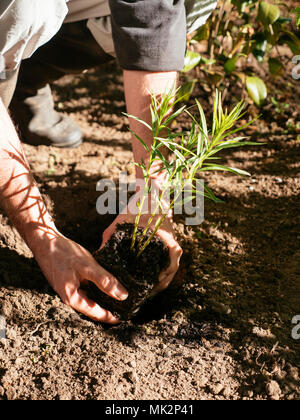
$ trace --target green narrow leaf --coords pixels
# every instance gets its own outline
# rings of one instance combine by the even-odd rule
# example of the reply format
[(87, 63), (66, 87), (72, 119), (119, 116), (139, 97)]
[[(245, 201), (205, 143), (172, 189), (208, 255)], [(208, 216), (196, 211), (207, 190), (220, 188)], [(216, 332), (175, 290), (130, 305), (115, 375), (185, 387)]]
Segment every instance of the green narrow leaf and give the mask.
[[(253, 146), (262, 145), (266, 143), (260, 143), (247, 141), (243, 142), (243, 141), (241, 142), (236, 142), (232, 143), (228, 142), (224, 142), (223, 144), (216, 147), (206, 156), (209, 156), (205, 159), (207, 159), (217, 153), (224, 149), (228, 149), (238, 147), (249, 146)], [(213, 159), (216, 159), (216, 157), (213, 157)]]
[(297, 28), (299, 27), (300, 23), (300, 6), (296, 7), (293, 11), (293, 13), (296, 13), (296, 22)]
[(243, 170), (236, 168), (229, 167), (221, 165), (216, 164), (212, 164), (206, 163), (206, 167), (205, 165), (202, 169), (201, 167), (201, 171), (206, 171), (210, 170), (215, 171), (225, 171), (233, 173), (237, 175), (244, 176), (251, 176), (249, 173)]
[(152, 129), (149, 124), (148, 124), (144, 121), (139, 118), (129, 114), (123, 112), (122, 114), (129, 118), (131, 118), (139, 122), (145, 126), (150, 130), (152, 131)]
[(149, 152), (149, 148), (143, 140), (134, 132), (130, 129), (129, 130), (136, 139), (140, 142), (147, 152)]
[(204, 135), (207, 140), (208, 138), (208, 131), (206, 119), (203, 108), (198, 100), (196, 98), (196, 103), (200, 114), (201, 122), (201, 130)]
[(167, 127), (169, 125), (171, 121), (172, 121), (181, 114), (186, 107), (186, 105), (183, 106), (172, 114), (164, 123)]
[(213, 202), (218, 203), (223, 203), (223, 200), (220, 199), (215, 196), (215, 195), (209, 187), (204, 183), (204, 188), (208, 196), (208, 198), (210, 198)]
[(195, 156), (196, 156), (191, 150), (186, 148), (183, 146), (179, 144), (174, 142), (168, 141), (168, 139), (162, 138), (157, 138), (159, 137), (155, 138), (161, 142), (161, 143), (172, 151), (174, 150), (174, 146), (175, 147), (189, 153), (190, 155)]

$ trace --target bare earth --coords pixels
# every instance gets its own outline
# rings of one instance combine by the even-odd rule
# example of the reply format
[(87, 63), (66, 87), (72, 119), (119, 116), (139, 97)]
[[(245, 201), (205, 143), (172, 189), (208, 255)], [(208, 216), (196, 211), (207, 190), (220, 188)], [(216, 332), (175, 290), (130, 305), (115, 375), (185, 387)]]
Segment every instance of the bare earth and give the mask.
[[(225, 162), (250, 171), (251, 179), (213, 173), (206, 177), (208, 184), (225, 203), (217, 205), (206, 203), (204, 224), (196, 227), (185, 227), (180, 217), (176, 221), (178, 238), (185, 251), (182, 268), (173, 288), (150, 304), (134, 323), (110, 329), (85, 319), (63, 304), (50, 288), (28, 250), (5, 216), (0, 214), (0, 313), (7, 321), (7, 341), (0, 340), (0, 399), (106, 399), (300, 399), (299, 371), (300, 342), (291, 338), (293, 316), (300, 315), (300, 223), (299, 132), (299, 86), (287, 75), (286, 79), (272, 84), (276, 99), (290, 105), (279, 113), (269, 101), (262, 110), (263, 115), (247, 133), (253, 139), (267, 142), (263, 146), (226, 153)], [(126, 170), (133, 176), (134, 170), (126, 118), (120, 114), (125, 110), (120, 73), (111, 65), (103, 71), (92, 71), (80, 76), (67, 77), (54, 86), (58, 108), (69, 114), (82, 126), (85, 136), (85, 143), (77, 150), (24, 147), (46, 202), (63, 233), (93, 251), (99, 247), (102, 233), (112, 217), (98, 215), (96, 211), (96, 183), (102, 178), (118, 179), (119, 171)], [(200, 88), (196, 94), (209, 113), (211, 109), (211, 95)], [(235, 86), (227, 97), (230, 105), (241, 94)], [(254, 116), (258, 111), (252, 106), (250, 110)], [(185, 126), (184, 118), (179, 124)]]

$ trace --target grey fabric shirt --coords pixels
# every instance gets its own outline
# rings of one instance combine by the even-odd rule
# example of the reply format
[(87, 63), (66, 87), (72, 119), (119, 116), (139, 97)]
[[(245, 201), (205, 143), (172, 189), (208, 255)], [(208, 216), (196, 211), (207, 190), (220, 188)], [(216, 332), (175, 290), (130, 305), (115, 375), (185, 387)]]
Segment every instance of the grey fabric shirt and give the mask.
[(184, 66), (184, 59), (186, 47), (186, 34), (202, 25), (217, 4), (217, 0), (109, 0), (111, 12), (113, 38), (118, 59), (122, 68), (130, 70), (166, 71), (181, 70)]
[[(69, 10), (66, 22), (73, 22), (77, 20), (89, 19), (88, 26), (96, 39), (106, 52), (117, 57), (122, 67), (126, 69), (162, 71), (167, 70), (180, 70), (183, 66), (186, 43), (186, 33), (189, 33), (203, 25), (217, 4), (217, 0), (70, 0), (68, 4)], [(114, 44), (112, 39), (113, 34)]]
[(53, 37), (66, 17), (68, 22), (79, 20), (89, 19), (88, 26), (100, 45), (111, 44), (111, 50), (115, 50), (119, 62), (122, 68), (130, 70), (161, 71), (181, 70), (183, 68), (186, 45), (186, 34), (202, 25), (216, 5), (217, 0), (46, 0), (0, 0), (0, 52), (6, 61), (7, 70), (16, 68), (21, 60), (29, 57), (38, 48)]

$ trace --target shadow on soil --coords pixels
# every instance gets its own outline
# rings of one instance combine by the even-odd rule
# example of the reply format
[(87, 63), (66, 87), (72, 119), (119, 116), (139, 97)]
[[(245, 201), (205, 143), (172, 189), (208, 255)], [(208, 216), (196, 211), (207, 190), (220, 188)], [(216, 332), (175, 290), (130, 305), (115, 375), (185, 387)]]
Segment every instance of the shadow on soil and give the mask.
[[(292, 319), (300, 310), (300, 288), (299, 245), (299, 200), (297, 196), (272, 198), (253, 192), (239, 198), (226, 194), (221, 197), (227, 203), (217, 206), (207, 203), (206, 210), (206, 219), (201, 228), (201, 236), (196, 253), (201, 250), (201, 259), (196, 259), (202, 275), (196, 277), (192, 266), (195, 255), (193, 236), (186, 241), (184, 247), (186, 253), (181, 270), (173, 287), (148, 303), (134, 321), (116, 328), (108, 328), (107, 332), (128, 345), (132, 345), (135, 334), (144, 334), (143, 325), (153, 321), (164, 320), (155, 332), (174, 342), (180, 342), (188, 345), (201, 344), (206, 340), (217, 340), (222, 343), (230, 342), (235, 350), (232, 355), (243, 367), (245, 378), (242, 391), (253, 390), (253, 383), (258, 394), (266, 383), (266, 373), (286, 370), (292, 365), (299, 364), (300, 344), (291, 338)], [(100, 217), (95, 211), (95, 203), (99, 194), (95, 190), (94, 185), (99, 180), (80, 174), (75, 183), (68, 180), (68, 187), (60, 186), (61, 177), (50, 176), (42, 187), (55, 204), (55, 220), (63, 233), (84, 246), (92, 252), (99, 247), (103, 230), (113, 221), (113, 216)], [(0, 248), (2, 282), (7, 286), (29, 289), (44, 293), (52, 293), (34, 261), (23, 257), (10, 249)], [(243, 252), (229, 252), (231, 243), (226, 238), (226, 233), (230, 233), (243, 247)], [(185, 314), (189, 323), (179, 323), (171, 317), (179, 311)], [(293, 389), (295, 380), (282, 377), (283, 386)], [(290, 149), (285, 161), (294, 162)], [(21, 274), (30, 281), (23, 285)], [(222, 331), (230, 331), (229, 336), (222, 336)], [(212, 229), (218, 229), (221, 236), (213, 233)], [(172, 329), (177, 323), (178, 327), (174, 335)], [(47, 187), (48, 181), (55, 187)], [(224, 227), (225, 220), (228, 226)]]
[[(242, 393), (255, 386), (254, 392), (260, 393), (267, 379), (275, 377), (280, 384), (293, 390), (296, 379), (287, 379), (282, 372), (288, 372), (292, 365), (300, 366), (300, 343), (291, 338), (292, 318), (300, 312), (299, 224), (300, 198), (295, 195), (267, 196), (255, 191), (249, 193), (244, 191), (239, 198), (227, 192), (219, 194), (226, 203), (218, 206), (206, 203), (206, 220), (199, 229), (200, 238), (195, 249), (195, 231), (184, 243), (186, 254), (177, 284), (148, 303), (134, 321), (116, 328), (106, 329), (108, 333), (131, 346), (135, 334), (144, 334), (142, 327), (149, 322), (157, 321), (157, 332), (168, 339), (192, 345), (215, 339), (219, 342), (230, 343), (234, 350), (232, 354), (245, 373)], [(73, 173), (64, 178), (53, 176), (39, 179), (43, 192), (49, 196), (55, 205), (55, 217), (58, 226), (64, 234), (93, 252), (100, 246), (102, 233), (115, 217), (99, 216), (94, 209), (99, 194), (95, 190), (95, 185), (99, 178)], [(0, 252), (2, 282), (8, 286), (51, 293), (34, 261), (23, 257), (11, 250), (1, 247)], [(104, 100), (92, 112), (95, 118), (99, 116), (99, 112), (109, 114), (123, 111), (123, 103), (116, 109), (116, 103), (110, 104), (109, 97), (113, 88), (115, 100), (123, 101), (119, 75), (103, 76), (97, 84), (93, 75), (89, 74), (76, 85), (75, 93), (71, 91), (73, 100), (85, 94), (92, 102), (100, 97)], [(271, 143), (273, 162), (266, 164), (248, 157), (247, 152), (241, 157), (248, 160), (248, 170), (254, 174), (298, 176), (297, 157), (298, 149)], [(68, 91), (63, 87), (55, 86), (56, 91), (62, 101), (68, 100)], [(173, 314), (181, 311), (187, 318), (187, 323), (174, 321)], [(87, 108), (74, 106), (65, 112), (76, 112)], [(29, 284), (23, 284), (21, 274), (31, 279)], [(196, 277), (194, 267), (195, 263), (200, 271)], [(260, 149), (266, 152), (269, 148), (264, 146)], [(229, 239), (227, 233), (234, 239), (234, 243)]]

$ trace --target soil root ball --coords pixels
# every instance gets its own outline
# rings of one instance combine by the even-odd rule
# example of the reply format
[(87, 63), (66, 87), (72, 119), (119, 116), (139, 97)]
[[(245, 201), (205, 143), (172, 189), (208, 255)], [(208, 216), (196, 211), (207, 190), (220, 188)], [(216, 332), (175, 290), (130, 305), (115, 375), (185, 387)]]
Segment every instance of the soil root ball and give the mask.
[[(96, 252), (94, 256), (96, 260), (100, 265), (117, 278), (120, 283), (128, 290), (129, 296), (126, 301), (120, 302), (108, 296), (98, 289), (94, 284), (90, 283), (88, 293), (90, 297), (102, 307), (108, 310), (122, 320), (129, 320), (137, 313), (143, 304), (151, 295), (152, 290), (158, 283), (160, 273), (170, 265), (169, 249), (159, 237), (155, 236), (142, 254), (138, 258), (136, 250), (131, 250), (132, 236), (134, 225), (127, 223), (121, 225), (117, 225), (117, 229), (103, 249)], [(151, 230), (146, 234), (145, 241), (151, 234)], [(142, 229), (138, 229), (138, 236), (142, 233)]]

